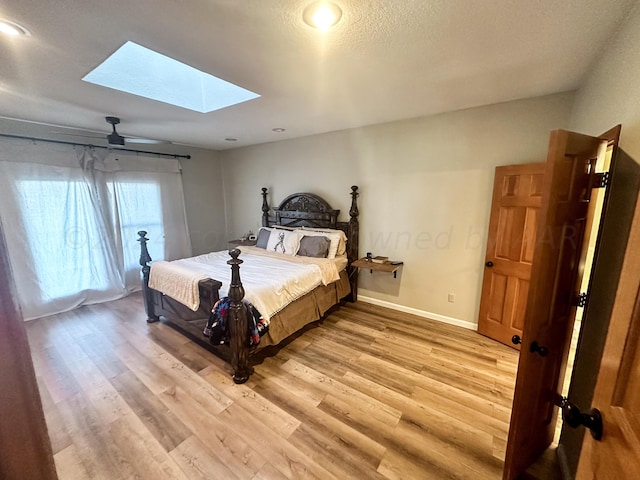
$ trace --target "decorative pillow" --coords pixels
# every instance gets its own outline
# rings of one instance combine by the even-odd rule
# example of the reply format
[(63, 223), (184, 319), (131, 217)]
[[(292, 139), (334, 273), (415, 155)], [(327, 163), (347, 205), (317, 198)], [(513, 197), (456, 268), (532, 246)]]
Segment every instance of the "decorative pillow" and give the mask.
[(263, 227), (259, 230), (256, 242), (256, 247), (266, 249), (268, 244), (269, 239), (271, 234), (271, 229), (270, 229)]
[(321, 258), (326, 258), (329, 250), (330, 243), (330, 239), (325, 236), (314, 236), (304, 235), (300, 241), (300, 246), (297, 255), (302, 256)]
[(303, 227), (303, 230), (298, 230), (302, 235), (315, 236), (326, 236), (331, 241), (327, 258), (334, 258), (338, 255), (341, 256), (346, 254), (346, 236), (343, 231), (330, 229), (313, 229), (309, 227)]
[(273, 229), (270, 235), (266, 250), (273, 252), (281, 253), (289, 255), (295, 255), (299, 249), (301, 236), (298, 232), (285, 230)]

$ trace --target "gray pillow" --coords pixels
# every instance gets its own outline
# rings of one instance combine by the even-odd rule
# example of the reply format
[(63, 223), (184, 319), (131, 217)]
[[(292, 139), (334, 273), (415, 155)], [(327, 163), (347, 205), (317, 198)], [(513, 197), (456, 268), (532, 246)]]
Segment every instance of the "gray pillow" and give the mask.
[(270, 236), (271, 233), (270, 230), (264, 229), (260, 229), (257, 239), (256, 243), (256, 247), (266, 249)]
[(322, 236), (303, 236), (300, 242), (300, 247), (296, 255), (320, 258), (326, 258), (329, 250), (330, 242), (329, 238)]

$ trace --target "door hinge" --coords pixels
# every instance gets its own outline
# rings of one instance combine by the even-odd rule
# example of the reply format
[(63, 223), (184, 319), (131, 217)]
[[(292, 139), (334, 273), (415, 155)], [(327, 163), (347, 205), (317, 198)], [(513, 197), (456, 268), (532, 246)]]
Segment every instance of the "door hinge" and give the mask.
[(593, 188), (605, 188), (609, 183), (610, 177), (610, 173), (608, 172), (604, 172), (600, 173), (596, 173), (595, 176), (596, 176)]
[(586, 307), (588, 300), (588, 296), (586, 292), (584, 292), (579, 294), (576, 298), (575, 305), (578, 307)]

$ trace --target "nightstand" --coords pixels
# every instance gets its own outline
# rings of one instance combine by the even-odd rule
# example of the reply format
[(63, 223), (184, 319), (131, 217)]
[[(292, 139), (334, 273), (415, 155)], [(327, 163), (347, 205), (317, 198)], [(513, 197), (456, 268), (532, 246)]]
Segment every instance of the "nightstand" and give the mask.
[(365, 258), (361, 258), (351, 263), (351, 266), (355, 267), (359, 269), (368, 269), (372, 274), (374, 270), (387, 273), (393, 273), (395, 279), (397, 275), (397, 270), (403, 265), (403, 261), (385, 261), (384, 263), (380, 263), (374, 262)]
[(240, 239), (235, 239), (231, 240), (228, 240), (228, 243), (237, 246), (255, 246), (256, 244), (256, 240)]

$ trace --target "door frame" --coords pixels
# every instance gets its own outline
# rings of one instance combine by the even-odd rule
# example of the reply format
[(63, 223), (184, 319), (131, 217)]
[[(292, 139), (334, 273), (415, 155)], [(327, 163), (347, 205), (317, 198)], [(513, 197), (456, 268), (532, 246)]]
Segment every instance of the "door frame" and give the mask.
[[(609, 171), (610, 177), (603, 203), (599, 230), (596, 241), (596, 253), (593, 260), (591, 274), (587, 291), (588, 301), (584, 310), (574, 362), (572, 377), (567, 398), (582, 409), (588, 409), (592, 401), (610, 319), (624, 258), (621, 254), (627, 246), (636, 203), (640, 190), (640, 165), (619, 148), (613, 147)], [(582, 442), (585, 435), (584, 429), (573, 429), (563, 425), (557, 452), (561, 468), (570, 478), (575, 475), (579, 459)]]
[[(627, 361), (638, 357), (640, 345), (640, 255), (636, 247), (640, 242), (640, 195), (636, 200), (633, 222), (629, 234), (612, 311), (597, 379), (592, 406), (601, 410), (603, 425), (603, 435), (600, 443), (587, 434), (583, 443), (578, 465), (576, 480), (597, 478), (598, 471), (617, 472), (623, 469), (628, 478), (638, 478), (640, 467), (636, 458), (633, 464), (620, 465), (615, 454), (615, 446), (609, 445), (613, 439), (627, 447), (626, 440), (634, 435), (637, 443), (637, 424), (634, 429), (624, 426), (623, 400), (625, 393), (619, 387), (624, 384), (632, 365)], [(637, 381), (632, 386), (636, 401), (633, 408), (637, 407), (640, 388)], [(626, 441), (620, 442), (621, 437)], [(636, 443), (632, 446), (637, 449)]]

